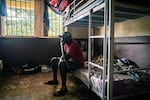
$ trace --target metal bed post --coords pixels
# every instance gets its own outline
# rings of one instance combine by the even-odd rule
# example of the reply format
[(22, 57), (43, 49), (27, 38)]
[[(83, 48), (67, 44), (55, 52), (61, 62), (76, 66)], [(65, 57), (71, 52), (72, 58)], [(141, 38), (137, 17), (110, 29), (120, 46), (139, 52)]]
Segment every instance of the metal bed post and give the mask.
[(109, 0), (109, 6), (108, 4), (109, 9), (108, 10), (109, 16), (108, 21), (109, 19), (108, 27), (108, 31), (109, 29), (108, 34), (108, 81), (107, 92), (107, 96), (108, 100), (112, 100), (113, 96), (113, 69), (114, 55), (114, 12), (115, 14), (114, 10), (114, 6), (115, 0)]
[[(88, 28), (88, 62), (92, 62), (91, 61), (91, 38), (89, 38), (91, 34), (91, 22), (92, 18), (91, 13), (91, 9), (89, 12), (89, 21), (88, 25), (89, 23)], [(91, 84), (90, 79), (91, 75), (90, 74), (91, 70), (90, 72), (91, 68), (90, 66), (92, 66), (88, 63), (88, 71), (89, 75), (88, 84), (88, 88), (90, 88), (90, 82)]]
[[(103, 69), (104, 67), (103, 72), (103, 83), (102, 90), (103, 88), (102, 95), (102, 99), (104, 100), (106, 95), (105, 93), (106, 89), (105, 86), (106, 88), (106, 81), (107, 77), (106, 73), (107, 67), (107, 21), (108, 17), (107, 19), (108, 13), (107, 14), (108, 10), (107, 12), (108, 8), (108, 0), (105, 0), (104, 3), (104, 20), (103, 18), (104, 22), (104, 32), (103, 45)], [(107, 100), (107, 97), (106, 98)]]
[[(102, 94), (103, 98), (102, 96), (103, 100), (106, 98), (104, 97), (108, 95), (106, 93), (105, 95), (106, 88), (104, 87), (106, 87), (107, 73), (106, 74), (107, 68), (107, 26), (108, 12), (108, 0), (105, 0), (104, 3), (104, 32), (103, 45), (103, 58), (104, 56), (103, 61), (104, 61), (103, 64), (104, 69), (103, 72), (103, 96)], [(106, 99), (107, 100), (107, 96)]]

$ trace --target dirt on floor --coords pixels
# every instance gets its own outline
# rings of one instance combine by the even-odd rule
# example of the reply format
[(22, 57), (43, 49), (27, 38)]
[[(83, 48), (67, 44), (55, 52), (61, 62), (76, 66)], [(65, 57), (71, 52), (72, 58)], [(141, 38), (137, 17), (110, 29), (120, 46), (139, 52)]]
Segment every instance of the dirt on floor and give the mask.
[[(53, 96), (53, 93), (61, 84), (54, 86), (49, 85), (45, 85), (44, 83), (49, 80), (52, 79), (52, 72), (39, 72), (37, 73), (25, 75), (12, 75), (4, 73), (1, 75), (0, 84), (0, 100), (100, 100), (100, 98), (94, 93), (90, 90), (89, 90), (87, 86), (86, 86), (80, 81), (74, 77), (73, 77), (71, 73), (68, 74), (67, 81), (68, 91), (67, 95), (59, 97), (57, 97)], [(61, 83), (60, 78), (59, 79), (59, 83)], [(59, 74), (58, 77), (60, 77)]]

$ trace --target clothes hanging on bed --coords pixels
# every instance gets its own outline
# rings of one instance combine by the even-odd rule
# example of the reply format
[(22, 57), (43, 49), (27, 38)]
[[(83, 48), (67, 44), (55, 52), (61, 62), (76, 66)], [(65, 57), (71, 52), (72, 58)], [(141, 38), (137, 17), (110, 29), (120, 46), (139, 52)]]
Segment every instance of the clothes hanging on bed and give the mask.
[(45, 3), (44, 10), (44, 22), (49, 29), (49, 16), (48, 11), (48, 7)]
[(72, 0), (46, 0), (48, 6), (57, 14), (61, 15), (62, 13), (65, 9), (70, 3)]
[(44, 27), (44, 36), (48, 36), (48, 31), (50, 26), (49, 25), (50, 21), (49, 23), (49, 15), (48, 10), (48, 6), (46, 2), (46, 0), (45, 0), (44, 5), (44, 21), (43, 19)]
[(62, 13), (72, 0), (44, 0), (44, 21), (43, 19), (44, 27), (44, 36), (48, 36), (48, 31), (50, 26), (49, 25), (50, 22), (49, 21), (48, 7), (50, 7), (52, 10), (53, 11), (57, 14), (61, 15)]

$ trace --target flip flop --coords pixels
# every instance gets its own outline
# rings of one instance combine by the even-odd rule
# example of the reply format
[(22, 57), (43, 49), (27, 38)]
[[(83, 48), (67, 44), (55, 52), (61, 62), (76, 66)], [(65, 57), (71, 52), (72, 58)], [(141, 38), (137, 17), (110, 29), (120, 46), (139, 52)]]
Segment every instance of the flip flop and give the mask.
[(66, 95), (67, 91), (68, 92), (67, 88), (65, 89), (60, 88), (58, 89), (54, 92), (54, 96), (62, 96)]
[(44, 84), (51, 85), (57, 85), (58, 83), (58, 81), (51, 80), (47, 82)]

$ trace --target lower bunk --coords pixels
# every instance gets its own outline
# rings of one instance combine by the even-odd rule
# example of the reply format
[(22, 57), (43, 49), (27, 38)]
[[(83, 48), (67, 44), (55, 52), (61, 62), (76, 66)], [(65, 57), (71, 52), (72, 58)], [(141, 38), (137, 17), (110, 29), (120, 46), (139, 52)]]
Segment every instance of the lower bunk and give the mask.
[[(145, 93), (149, 93), (150, 91), (150, 70), (137, 70), (136, 73), (132, 74), (122, 73), (114, 73), (113, 76), (113, 98), (116, 99), (121, 99), (135, 96), (144, 94)], [(91, 77), (89, 77), (88, 69), (86, 68), (84, 69), (79, 69), (73, 72), (73, 76), (77, 77), (80, 80), (94, 92), (100, 97), (102, 96), (102, 89), (103, 83), (102, 79), (99, 78), (99, 76), (101, 73), (101, 71), (98, 71), (97, 68), (91, 71), (93, 72), (89, 73), (91, 74)], [(104, 84), (107, 84), (107, 80), (106, 83)]]

